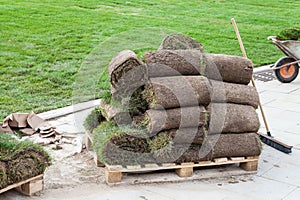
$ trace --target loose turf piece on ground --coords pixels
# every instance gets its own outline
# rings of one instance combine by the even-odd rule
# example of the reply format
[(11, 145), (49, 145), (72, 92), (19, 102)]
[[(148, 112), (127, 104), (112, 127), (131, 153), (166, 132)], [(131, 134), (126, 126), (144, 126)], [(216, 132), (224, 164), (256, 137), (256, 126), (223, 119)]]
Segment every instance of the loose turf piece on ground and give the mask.
[(144, 124), (147, 126), (148, 131), (150, 135), (155, 135), (159, 132), (164, 131), (162, 130), (178, 129), (179, 127), (183, 128), (184, 127), (194, 127), (203, 126), (207, 124), (207, 113), (206, 109), (202, 106), (196, 106), (192, 107), (186, 107), (178, 108), (163, 110), (153, 110), (155, 109), (147, 110), (146, 112)]
[(247, 105), (236, 104), (228, 103), (213, 103), (209, 105), (208, 110), (210, 118), (209, 127), (209, 133), (238, 133), (253, 132), (257, 132), (260, 126), (259, 119), (254, 107)]
[(183, 34), (179, 34), (178, 33), (174, 34), (170, 34), (165, 37), (159, 47), (158, 50), (163, 50), (163, 49), (168, 50), (172, 50), (189, 49), (197, 49), (201, 51), (202, 52), (204, 52), (204, 48), (203, 47), (200, 43), (188, 36)]
[(0, 178), (1, 176), (0, 183), (0, 189), (8, 185), (22, 181), (41, 174), (45, 171), (46, 167), (50, 165), (50, 158), (47, 152), (44, 151), (40, 146), (27, 141), (20, 142), (15, 139), (10, 136), (12, 135), (0, 133)]
[(258, 93), (254, 87), (246, 85), (229, 83), (218, 81), (210, 80), (212, 87), (211, 101), (213, 102), (220, 103), (226, 103), (224, 102), (230, 103), (241, 104), (250, 105), (256, 108), (258, 107), (259, 97)]
[(207, 78), (202, 76), (175, 76), (171, 77), (167, 77), (151, 78), (148, 84), (143, 92), (143, 97), (147, 101), (150, 108), (157, 109), (161, 108), (165, 109), (182, 107), (187, 106), (193, 106), (202, 105), (207, 106), (210, 102), (211, 86)]
[(234, 156), (238, 157), (243, 156), (255, 156), (260, 155), (262, 146), (260, 141), (256, 133), (244, 133), (240, 134), (220, 134), (220, 136), (218, 140), (213, 148), (213, 158), (217, 158), (231, 156), (235, 157)]

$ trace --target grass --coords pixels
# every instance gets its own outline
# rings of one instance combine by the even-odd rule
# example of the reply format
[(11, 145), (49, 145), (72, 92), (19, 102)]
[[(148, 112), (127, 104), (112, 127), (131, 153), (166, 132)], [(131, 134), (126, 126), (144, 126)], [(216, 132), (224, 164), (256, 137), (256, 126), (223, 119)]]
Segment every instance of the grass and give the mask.
[(104, 118), (102, 114), (101, 110), (98, 106), (97, 108), (93, 109), (89, 115), (88, 115), (83, 124), (84, 128), (91, 133), (92, 133), (95, 128), (104, 120)]
[[(59, 0), (46, 1), (30, 0), (26, 1), (16, 0), (0, 0), (0, 19), (1, 23), (0, 36), (0, 102), (1, 106), (0, 119), (13, 112), (40, 112), (72, 104), (73, 101), (83, 101), (101, 96), (98, 91), (109, 86), (105, 69), (109, 61), (117, 52), (129, 47), (141, 56), (143, 51), (156, 48), (160, 37), (154, 38), (156, 29), (151, 28), (160, 28), (165, 32), (179, 32), (189, 35), (203, 44), (206, 52), (239, 55), (241, 54), (230, 19), (235, 16), (249, 58), (257, 65), (272, 63), (284, 55), (265, 38), (271, 35), (275, 35), (285, 28), (298, 27), (299, 11), (300, 2), (295, 0), (264, 1), (252, 0), (220, 0), (198, 1), (161, 0), (145, 1), (136, 0), (126, 1), (116, 0), (112, 1), (106, 0), (99, 1)], [(90, 65), (91, 58), (94, 63), (93, 70), (86, 70)]]
[(33, 143), (29, 141), (18, 141), (17, 139), (13, 138), (11, 134), (0, 133), (0, 190), (8, 185), (19, 182), (38, 175), (43, 173), (47, 167), (51, 164), (51, 159), (48, 153), (44, 150), (42, 146)]

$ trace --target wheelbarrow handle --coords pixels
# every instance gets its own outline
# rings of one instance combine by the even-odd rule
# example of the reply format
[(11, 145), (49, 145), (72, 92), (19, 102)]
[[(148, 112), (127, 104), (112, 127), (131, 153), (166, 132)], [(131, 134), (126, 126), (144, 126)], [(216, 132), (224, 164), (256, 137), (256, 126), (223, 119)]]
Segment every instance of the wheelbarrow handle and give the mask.
[(296, 61), (282, 65), (274, 68), (270, 68), (273, 70), (275, 70), (290, 66), (291, 65), (300, 63), (300, 60), (298, 60)]
[(271, 36), (267, 37), (268, 40), (277, 41), (278, 41), (276, 36)]

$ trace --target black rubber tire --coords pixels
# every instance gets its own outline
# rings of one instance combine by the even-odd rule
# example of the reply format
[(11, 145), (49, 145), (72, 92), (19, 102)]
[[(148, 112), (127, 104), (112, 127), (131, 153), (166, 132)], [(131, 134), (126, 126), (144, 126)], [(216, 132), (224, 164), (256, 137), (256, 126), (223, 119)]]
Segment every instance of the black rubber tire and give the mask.
[[(281, 74), (281, 70), (279, 69), (273, 71), (275, 71), (275, 75), (278, 80), (283, 83), (289, 83), (296, 79), (298, 75), (299, 71), (299, 65), (297, 64), (293, 64), (293, 65), (287, 67), (283, 67), (286, 68), (294, 67), (295, 69), (294, 73), (290, 76), (289, 77), (285, 77)], [(274, 68), (281, 66), (285, 64), (290, 63), (295, 61), (296, 60), (290, 57), (284, 57), (280, 59), (275, 63)]]

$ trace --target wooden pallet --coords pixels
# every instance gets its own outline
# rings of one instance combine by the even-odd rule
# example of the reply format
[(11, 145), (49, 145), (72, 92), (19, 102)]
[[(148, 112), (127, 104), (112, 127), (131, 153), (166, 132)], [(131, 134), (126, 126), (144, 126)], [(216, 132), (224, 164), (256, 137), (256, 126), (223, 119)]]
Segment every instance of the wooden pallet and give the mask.
[[(240, 168), (247, 172), (256, 173), (258, 166), (258, 162), (259, 156), (237, 157), (231, 157), (217, 158), (212, 161), (203, 161), (196, 163), (193, 162), (177, 164), (173, 163), (153, 164), (147, 164), (143, 166), (140, 165), (134, 166), (108, 165), (101, 163), (97, 156), (94, 152), (94, 160), (97, 167), (104, 167), (106, 183), (110, 185), (114, 185), (120, 183), (121, 183), (123, 175), (133, 173), (137, 174), (138, 173), (150, 172), (162, 170), (175, 170), (176, 174), (180, 177), (189, 177), (193, 176), (194, 168), (201, 167), (209, 167), (234, 164), (239, 164)], [(89, 132), (86, 132), (86, 147), (88, 150), (92, 150), (92, 143), (93, 143), (91, 135)], [(235, 175), (239, 173), (234, 173)]]
[[(86, 149), (90, 151), (92, 150), (92, 142), (93, 144), (91, 133), (87, 131), (86, 132), (86, 140), (85, 145), (86, 143)], [(94, 161), (97, 167), (104, 167), (105, 165), (99, 161), (99, 159), (96, 153), (94, 151), (93, 155), (94, 157)]]
[(203, 161), (195, 163), (193, 162), (177, 164), (173, 163), (155, 164), (147, 164), (144, 166), (136, 165), (138, 166), (131, 166), (109, 165), (105, 165), (105, 175), (106, 183), (110, 185), (116, 184), (121, 182), (124, 174), (137, 173), (151, 172), (161, 170), (175, 170), (176, 174), (180, 177), (189, 177), (193, 176), (194, 168), (201, 167), (210, 167), (224, 165), (235, 164), (239, 164), (239, 167), (248, 172), (256, 172), (258, 167), (258, 162), (259, 156), (249, 156), (247, 157), (238, 157), (218, 158), (211, 161)]
[(18, 183), (13, 184), (6, 187), (0, 190), (0, 194), (4, 192), (8, 191), (12, 189), (15, 189), (21, 193), (25, 195), (30, 196), (38, 192), (43, 190), (43, 184), (44, 186), (43, 179), (43, 174), (37, 176)]

